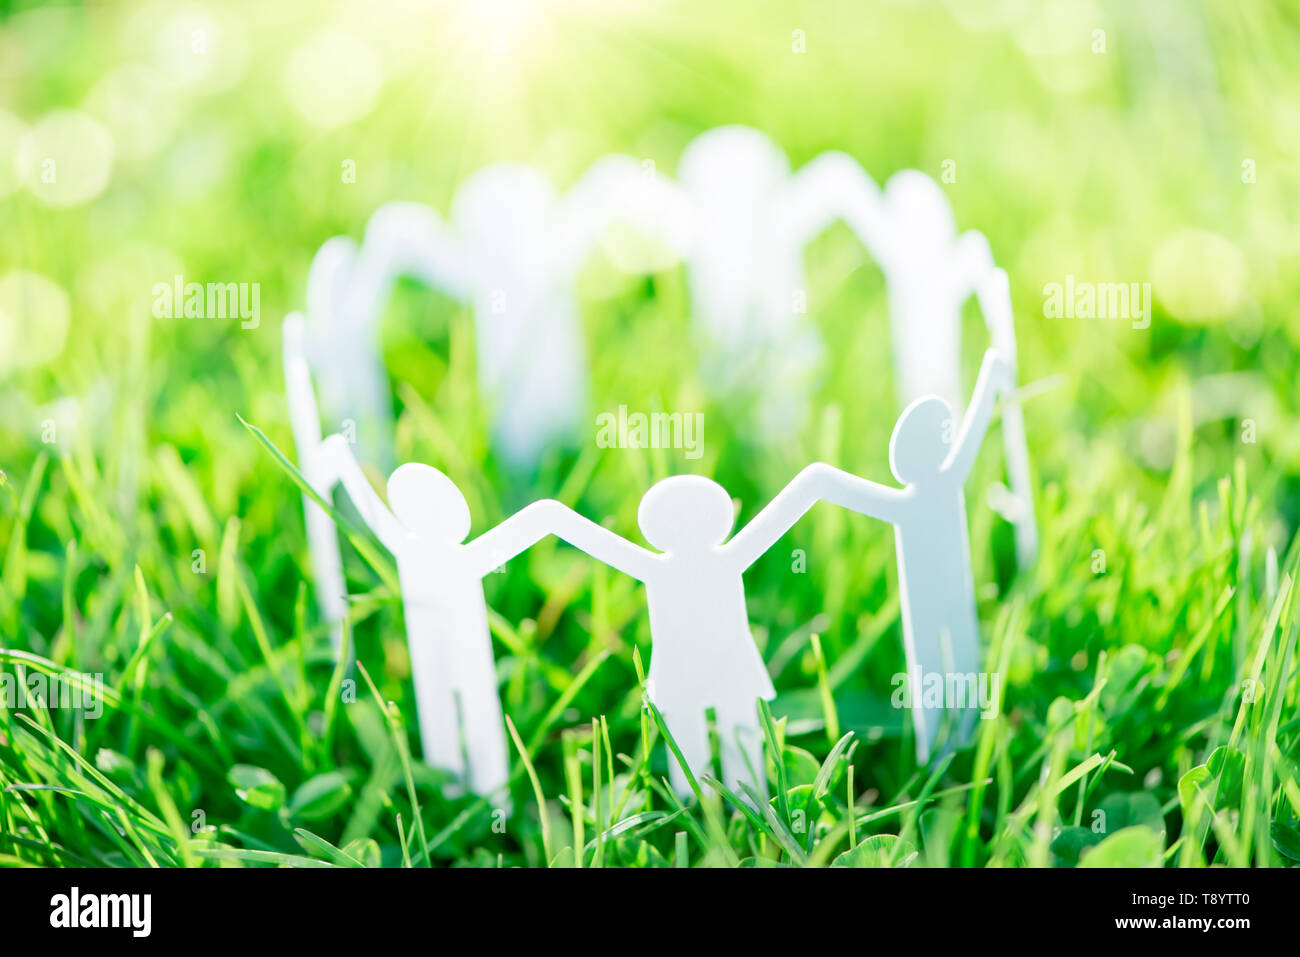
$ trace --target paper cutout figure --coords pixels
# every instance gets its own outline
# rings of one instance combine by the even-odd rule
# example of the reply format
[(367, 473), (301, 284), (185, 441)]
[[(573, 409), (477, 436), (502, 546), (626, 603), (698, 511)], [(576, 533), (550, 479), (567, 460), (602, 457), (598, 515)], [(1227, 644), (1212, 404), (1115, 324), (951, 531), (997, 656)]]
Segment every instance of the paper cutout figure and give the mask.
[(549, 445), (572, 442), (580, 428), (587, 403), (588, 375), (575, 289), (578, 273), (607, 227), (619, 219), (646, 231), (672, 228), (658, 220), (674, 203), (662, 180), (629, 157), (610, 156), (594, 164), (563, 197), (557, 197), (549, 181), (531, 167), (502, 163), (476, 172), (458, 189), (451, 212), (465, 249), (469, 271), (466, 284), (472, 289), (481, 388), (498, 406), (496, 433), (506, 460), (518, 467), (534, 464)]
[[(698, 775), (711, 765), (705, 709), (715, 708), (724, 785), (739, 793), (742, 782), (765, 795), (766, 781), (756, 699), (774, 699), (775, 691), (750, 633), (742, 573), (811, 507), (817, 497), (809, 476), (800, 475), (727, 542), (735, 518), (731, 498), (719, 484), (701, 476), (683, 475), (660, 480), (642, 497), (637, 520), (645, 538), (658, 552), (643, 548), (566, 508), (552, 529), (557, 536), (612, 567), (646, 584), (652, 643), (647, 693), (663, 717), (692, 772)], [(670, 761), (670, 780), (678, 794), (690, 794), (687, 778), (675, 761)]]
[(952, 209), (941, 187), (927, 175), (915, 170), (902, 170), (886, 182), (883, 203), (892, 239), (875, 253), (887, 281), (900, 401), (903, 405), (924, 394), (939, 395), (955, 409), (961, 408), (960, 379), (960, 308), (994, 264), (986, 238), (976, 231), (968, 231), (958, 236)]
[(725, 126), (703, 133), (689, 144), (679, 163), (679, 177), (693, 215), (687, 269), (694, 310), (704, 329), (703, 370), (706, 380), (725, 392), (756, 388), (756, 383), (780, 382), (782, 388), (763, 390), (759, 412), (762, 425), (786, 433), (804, 424), (809, 383), (825, 352), (820, 337), (804, 315), (805, 286), (802, 259), (803, 246), (840, 216), (850, 217), (859, 233), (880, 243), (877, 188), (856, 163), (843, 154), (824, 154), (792, 177), (784, 152), (762, 132), (741, 126)]
[(395, 278), (409, 276), (473, 307), (480, 389), (492, 408), (495, 439), (506, 463), (519, 469), (534, 465), (545, 449), (572, 441), (584, 417), (588, 377), (574, 288), (578, 273), (607, 229), (620, 220), (640, 232), (660, 237), (670, 249), (681, 249), (686, 218), (681, 198), (660, 175), (627, 156), (610, 156), (596, 162), (562, 198), (538, 170), (519, 164), (497, 164), (478, 171), (462, 184), (453, 200), (450, 226), (428, 207), (406, 202), (385, 204), (371, 217), (361, 246), (341, 236), (326, 243), (318, 253), (309, 278), (309, 312), (319, 350), (319, 371), (328, 382), (327, 405), (333, 415), (359, 421), (363, 452), (387, 464), (391, 459), (391, 442), (376, 437), (387, 432), (392, 408), (379, 355), (378, 322)]
[(563, 506), (552, 500), (537, 501), (466, 544), (471, 518), (465, 498), (451, 480), (431, 466), (411, 463), (397, 467), (388, 480), (388, 505), (374, 492), (342, 435), (327, 437), (321, 448), (322, 474), (343, 486), (360, 515), (397, 561), (424, 761), (464, 779), (475, 794), (498, 797), (508, 782), (507, 747), (481, 578), (541, 539), (563, 515)]
[[(284, 320), (282, 331), (285, 384), (290, 423), (300, 471), (317, 494), (327, 501), (332, 499), (328, 466), (321, 454), (322, 435), (316, 397), (304, 347), (305, 323), (301, 314), (293, 313)], [(303, 499), (304, 517), (317, 602), (321, 617), (330, 627), (331, 641), (336, 661), (342, 649), (341, 623), (347, 614), (346, 592), (337, 531), (331, 517), (305, 493)]]
[[(814, 467), (813, 484), (819, 497), (893, 524), (895, 531), (901, 613), (908, 673), (915, 686), (925, 674), (979, 674), (981, 657), (963, 487), (991, 419), (996, 396), (1011, 389), (1011, 369), (993, 349), (986, 352), (970, 405), (951, 447), (944, 437), (954, 426), (954, 413), (946, 401), (936, 395), (918, 398), (904, 410), (894, 429), (890, 447), (891, 471), (904, 488), (891, 488), (828, 466)], [(938, 740), (944, 706), (927, 706), (921, 695), (913, 694), (913, 713), (918, 761), (928, 762)], [(973, 700), (956, 717), (956, 732), (949, 737), (949, 746), (969, 740), (980, 705)]]
[[(629, 156), (600, 159), (561, 197), (537, 170), (512, 163), (486, 167), (461, 184), (448, 221), (419, 203), (391, 203), (375, 211), (361, 244), (339, 236), (321, 246), (308, 276), (307, 321), (295, 313), (284, 325), (284, 369), (294, 441), (303, 474), (322, 498), (341, 482), (365, 520), (398, 559), (425, 759), (460, 776), (476, 794), (495, 794), (506, 784), (506, 751), (481, 576), (551, 532), (646, 583), (654, 647), (648, 688), (693, 769), (709, 765), (705, 709), (718, 713), (724, 782), (766, 789), (755, 701), (775, 694), (748, 630), (742, 572), (820, 498), (881, 517), (895, 526), (909, 674), (978, 671), (979, 647), (962, 486), (990, 419), (995, 395), (1015, 389), (1016, 344), (1008, 281), (979, 232), (961, 233), (941, 187), (919, 171), (900, 171), (881, 190), (855, 160), (842, 153), (823, 153), (793, 174), (782, 150), (756, 130), (728, 126), (700, 135), (682, 155), (680, 188)], [(552, 501), (539, 501), (468, 544), (468, 506), (452, 482), (429, 466), (403, 465), (389, 479), (389, 509), (369, 485), (342, 435), (323, 440), (312, 370), (320, 372), (321, 405), (339, 429), (353, 428), (365, 460), (392, 465), (391, 398), (379, 352), (378, 321), (397, 277), (411, 277), (473, 307), (480, 388), (492, 408), (496, 444), (505, 462), (521, 469), (574, 436), (586, 406), (587, 372), (574, 286), (580, 269), (615, 221), (660, 240), (671, 255), (686, 257), (695, 311), (703, 327), (705, 377), (724, 391), (759, 384), (762, 424), (780, 433), (802, 423), (808, 387), (825, 349), (804, 310), (803, 249), (837, 218), (852, 228), (887, 278), (899, 394), (907, 404), (890, 441), (891, 466), (903, 489), (879, 485), (819, 463), (808, 467), (731, 541), (731, 500), (718, 484), (693, 475), (667, 479), (647, 491), (637, 515), (645, 538), (659, 551), (642, 549)], [(347, 603), (337, 533), (325, 511), (303, 496), (317, 598), (337, 653)], [(1004, 405), (1003, 432), (1012, 497), (1004, 516), (1015, 523), (1018, 560), (1028, 566), (1038, 548), (1027, 449), (1019, 405)], [(974, 294), (998, 354), (987, 353), (964, 421), (959, 421), (961, 308)], [(926, 761), (939, 743), (941, 709), (921, 702), (913, 710), (919, 759)], [(959, 714), (949, 746), (969, 736), (975, 711)], [(673, 787), (685, 794), (685, 776), (672, 764)], [(940, 437), (961, 425), (951, 452)]]

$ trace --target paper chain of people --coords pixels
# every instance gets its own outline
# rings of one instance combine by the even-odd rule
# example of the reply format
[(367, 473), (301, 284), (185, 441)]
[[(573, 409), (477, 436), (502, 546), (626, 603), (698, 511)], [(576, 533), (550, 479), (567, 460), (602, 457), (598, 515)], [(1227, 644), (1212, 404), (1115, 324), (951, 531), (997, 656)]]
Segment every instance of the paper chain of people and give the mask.
[[(372, 215), (362, 244), (340, 236), (324, 244), (311, 264), (306, 313), (284, 321), (285, 388), (301, 472), (326, 500), (339, 485), (398, 564), (424, 758), (482, 795), (499, 795), (507, 782), (508, 756), (481, 578), (550, 533), (646, 584), (653, 647), (647, 688), (688, 764), (698, 773), (710, 764), (705, 710), (715, 709), (724, 783), (765, 789), (756, 701), (775, 693), (749, 631), (742, 573), (819, 499), (883, 519), (895, 528), (902, 624), (909, 675), (978, 672), (980, 655), (962, 487), (999, 395), (1014, 392), (1016, 346), (1008, 282), (979, 232), (958, 233), (943, 190), (922, 172), (900, 171), (881, 190), (855, 160), (827, 152), (793, 174), (781, 149), (755, 129), (724, 127), (702, 134), (684, 151), (675, 183), (630, 156), (610, 156), (596, 162), (562, 198), (538, 171), (512, 163), (484, 168), (460, 186), (447, 224), (427, 206), (392, 202)], [(753, 382), (782, 381), (782, 405), (799, 409), (823, 349), (803, 314), (803, 247), (838, 218), (848, 224), (883, 270), (888, 288), (896, 374), (903, 409), (890, 442), (890, 467), (903, 488), (885, 487), (820, 463), (809, 466), (733, 537), (731, 496), (706, 477), (678, 476), (657, 483), (641, 500), (637, 523), (653, 550), (634, 544), (552, 500), (537, 502), (470, 542), (466, 500), (446, 475), (426, 465), (406, 464), (392, 472), (385, 501), (370, 487), (348, 441), (337, 433), (323, 440), (314, 377), (329, 421), (358, 423), (363, 458), (390, 467), (391, 402), (378, 347), (378, 322), (394, 280), (407, 275), (472, 304), (480, 388), (494, 412), (494, 443), (507, 465), (528, 466), (548, 445), (571, 441), (586, 405), (586, 367), (574, 287), (579, 268), (613, 224), (626, 224), (685, 261), (707, 385), (724, 394)], [(337, 530), (324, 510), (303, 496), (318, 603), (339, 648), (347, 605)], [(1027, 448), (1018, 404), (1004, 401), (1002, 423), (1018, 560), (1028, 566), (1037, 550)], [(993, 340), (963, 415), (959, 375), (961, 306), (974, 294)], [(919, 760), (934, 754), (946, 712), (921, 702), (912, 711)], [(972, 730), (975, 711), (949, 715), (946, 745), (960, 744)], [(768, 434), (803, 422), (772, 407), (761, 411)], [(670, 761), (673, 787), (686, 794), (686, 776)]]
[[(302, 348), (303, 320), (297, 313), (285, 321), (285, 368), (293, 428), (303, 475), (323, 499), (341, 484), (362, 518), (397, 560), (424, 760), (454, 774), (478, 795), (500, 796), (508, 781), (508, 757), (482, 582), (484, 575), (545, 537), (552, 534), (645, 584), (653, 647), (646, 689), (694, 774), (711, 765), (706, 710), (715, 709), (723, 783), (737, 793), (767, 793), (756, 702), (776, 694), (750, 633), (742, 573), (820, 499), (887, 521), (894, 527), (906, 658), (909, 674), (975, 673), (981, 664), (963, 487), (992, 416), (996, 396), (1013, 388), (1012, 369), (992, 348), (986, 354), (959, 432), (952, 438), (953, 410), (943, 398), (928, 395), (911, 403), (900, 416), (890, 442), (890, 466), (902, 489), (881, 485), (819, 462), (806, 468), (734, 536), (732, 499), (716, 481), (689, 474), (663, 479), (646, 492), (638, 508), (638, 525), (653, 551), (633, 543), (554, 500), (537, 501), (468, 543), (471, 518), (466, 501), (453, 482), (435, 468), (415, 463), (398, 466), (387, 482), (387, 505), (370, 485), (344, 436), (336, 433), (322, 440), (311, 377)], [(912, 709), (918, 760), (929, 760), (944, 716), (943, 707), (919, 705)], [(949, 744), (964, 741), (973, 729), (975, 702), (950, 722)], [(309, 525), (313, 558), (338, 562), (337, 546), (318, 550), (320, 530)], [(682, 795), (690, 793), (686, 777), (675, 761), (670, 761), (671, 784)]]

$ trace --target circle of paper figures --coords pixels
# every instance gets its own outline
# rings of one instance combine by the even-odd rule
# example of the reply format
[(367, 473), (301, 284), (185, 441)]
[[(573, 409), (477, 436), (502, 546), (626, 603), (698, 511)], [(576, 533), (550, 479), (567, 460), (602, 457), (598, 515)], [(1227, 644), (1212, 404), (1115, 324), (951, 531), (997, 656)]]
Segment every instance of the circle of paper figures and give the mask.
[[(450, 224), (420, 203), (390, 203), (372, 215), (362, 243), (336, 236), (316, 253), (308, 280), (306, 320), (296, 313), (284, 321), (284, 365), (292, 431), (302, 476), (327, 501), (338, 484), (398, 565), (424, 758), (480, 795), (501, 795), (507, 782), (507, 753), (481, 577), (550, 533), (645, 584), (653, 643), (647, 691), (692, 770), (709, 765), (706, 710), (716, 711), (723, 782), (736, 793), (766, 793), (756, 701), (776, 695), (749, 631), (742, 573), (819, 499), (886, 520), (895, 530), (902, 621), (909, 682), (927, 674), (978, 672), (979, 646), (963, 487), (999, 396), (1015, 390), (1015, 335), (1007, 280), (979, 232), (959, 233), (939, 185), (919, 171), (900, 171), (880, 190), (851, 156), (826, 152), (792, 174), (783, 151), (757, 130), (726, 126), (698, 136), (682, 155), (678, 185), (628, 156), (598, 160), (563, 197), (532, 167), (501, 163), (473, 174), (455, 194)], [(389, 477), (387, 506), (369, 484), (347, 440), (339, 433), (323, 439), (312, 369), (331, 420), (356, 422), (363, 458), (391, 466), (391, 403), (377, 341), (378, 322), (395, 279), (406, 275), (472, 305), (481, 391), (494, 407), (494, 437), (508, 465), (528, 466), (546, 447), (571, 441), (587, 403), (587, 374), (574, 288), (577, 272), (607, 229), (618, 221), (659, 239), (686, 263), (706, 382), (723, 394), (772, 378), (809, 387), (825, 348), (802, 315), (803, 247), (839, 218), (849, 226), (881, 267), (887, 282), (901, 413), (890, 444), (890, 466), (902, 489), (880, 485), (820, 463), (808, 466), (749, 523), (732, 536), (731, 498), (716, 482), (697, 476), (672, 476), (647, 491), (637, 513), (647, 550), (551, 500), (538, 501), (471, 542), (469, 509), (455, 484), (429, 465), (403, 464)], [(338, 652), (347, 609), (337, 532), (327, 512), (303, 496), (317, 600)], [(1032, 563), (1037, 547), (1026, 442), (1018, 403), (1003, 401), (1002, 424), (1019, 562)], [(992, 339), (966, 411), (960, 415), (960, 309), (973, 293)], [(927, 761), (939, 747), (945, 707), (918, 703), (912, 710), (918, 760)], [(759, 409), (768, 428), (795, 429), (804, 415), (783, 388), (784, 407)], [(975, 703), (948, 716), (947, 748), (968, 741), (975, 717)], [(670, 761), (672, 785), (687, 794), (684, 772)]]
[[(285, 321), (285, 364), (292, 423), (302, 474), (326, 501), (340, 484), (362, 518), (397, 561), (424, 760), (451, 773), (477, 794), (501, 797), (508, 781), (506, 743), (482, 585), (483, 576), (548, 535), (554, 535), (645, 585), (653, 645), (646, 694), (659, 709), (687, 765), (697, 771), (710, 765), (706, 711), (716, 711), (723, 783), (735, 793), (767, 793), (756, 700), (772, 700), (776, 693), (750, 633), (742, 573), (821, 499), (888, 522), (894, 527), (905, 651), (909, 676), (978, 673), (980, 654), (963, 487), (993, 414), (995, 398), (1013, 391), (1012, 369), (992, 348), (987, 352), (959, 433), (950, 441), (955, 414), (944, 398), (928, 395), (909, 404), (895, 426), (890, 447), (890, 467), (902, 488), (881, 485), (821, 463), (810, 465), (734, 536), (732, 499), (718, 483), (698, 475), (665, 478), (646, 492), (638, 509), (638, 526), (652, 550), (629, 541), (554, 500), (539, 500), (467, 543), (472, 520), (464, 497), (447, 477), (429, 465), (400, 465), (389, 478), (387, 506), (370, 485), (345, 438), (337, 433), (321, 440), (311, 380), (301, 348), (303, 318), (295, 313)], [(310, 545), (317, 574), (326, 569), (339, 590), (321, 605), (339, 623), (345, 611), (339, 547), (329, 517), (320, 506), (305, 498)], [(939, 740), (945, 707), (925, 704), (912, 709), (918, 761), (929, 761)], [(961, 745), (972, 735), (976, 703), (952, 715), (946, 747)], [(679, 794), (690, 793), (685, 772), (671, 762), (670, 780)]]

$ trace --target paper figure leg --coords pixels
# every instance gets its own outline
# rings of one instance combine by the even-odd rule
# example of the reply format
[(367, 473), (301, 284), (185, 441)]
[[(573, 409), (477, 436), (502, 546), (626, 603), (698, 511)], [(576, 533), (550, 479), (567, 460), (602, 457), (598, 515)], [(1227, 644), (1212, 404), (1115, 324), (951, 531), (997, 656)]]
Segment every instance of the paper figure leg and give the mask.
[(723, 783), (737, 795), (745, 795), (742, 784), (752, 787), (761, 795), (767, 794), (762, 737), (758, 724), (756, 703), (752, 702), (747, 708), (742, 704), (716, 708), (716, 719), (719, 738)]
[(941, 691), (936, 695), (934, 683), (942, 680), (948, 669), (944, 652), (945, 638), (937, 621), (919, 621), (913, 623), (913, 628), (905, 630), (905, 648), (911, 697), (911, 708), (918, 764), (926, 764), (932, 759), (945, 715)]
[[(710, 771), (711, 759), (706, 718), (703, 709), (696, 710), (681, 708), (664, 714), (665, 722), (692, 773), (698, 781), (700, 775)], [(670, 751), (669, 756), (669, 767), (670, 781), (675, 792), (683, 798), (693, 793), (685, 775), (676, 758)]]
[(493, 796), (505, 791), (508, 780), (508, 756), (503, 717), (489, 635), (485, 627), (480, 639), (474, 645), (463, 649), (467, 660), (460, 662), (457, 670), (459, 709), (467, 753), (470, 761), (469, 778), (472, 792), (484, 796)]
[(450, 772), (463, 781), (467, 775), (454, 682), (454, 664), (447, 653), (446, 636), (423, 620), (421, 613), (408, 605), (406, 609), (407, 636), (416, 701), (423, 759), (431, 766)]
[(916, 622), (913, 633), (905, 635), (909, 680), (912, 690), (912, 711), (918, 762), (924, 764), (970, 739), (979, 710), (980, 663), (978, 638), (973, 624), (960, 617), (955, 626), (941, 623), (936, 619)]
[(971, 741), (981, 709), (980, 691), (987, 686), (987, 681), (981, 681), (981, 652), (976, 621), (974, 614), (957, 616), (944, 634), (948, 639), (944, 652), (946, 659), (951, 661), (952, 683), (945, 683), (945, 692), (951, 695), (953, 700), (947, 702), (949, 713), (949, 726), (954, 730), (949, 744), (955, 747), (963, 747)]

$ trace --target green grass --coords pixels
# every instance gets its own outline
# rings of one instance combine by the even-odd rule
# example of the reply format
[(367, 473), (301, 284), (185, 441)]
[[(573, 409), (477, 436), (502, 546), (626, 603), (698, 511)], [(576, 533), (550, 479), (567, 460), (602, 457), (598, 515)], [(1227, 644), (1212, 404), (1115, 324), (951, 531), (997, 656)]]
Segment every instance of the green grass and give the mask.
[[(892, 592), (888, 536), (868, 522), (821, 505), (753, 574), (756, 633), (782, 692), (763, 721), (774, 797), (756, 810), (740, 795), (717, 796), (697, 768), (697, 796), (684, 808), (667, 786), (663, 723), (642, 700), (639, 661), (649, 650), (640, 590), (548, 540), (489, 585), (503, 702), (512, 719), (514, 815), (508, 818), (480, 800), (446, 798), (438, 775), (418, 762), (398, 603), (377, 572), (356, 560), (352, 622), (360, 664), (352, 678), (333, 666), (298, 568), (302, 547), (296, 486), (249, 433), (243, 434), (263, 489), (256, 505), (281, 531), (262, 544), (235, 518), (219, 519), (169, 477), (171, 454), (159, 449), (144, 456), (150, 503), (132, 537), (96, 500), (110, 491), (85, 456), (39, 457), (28, 476), (7, 481), (13, 525), (3, 569), (7, 631), (30, 639), (0, 652), (7, 670), (105, 673), (105, 716), (91, 721), (59, 708), (0, 712), (0, 852), (8, 863), (162, 865), (207, 863), (676, 865), (701, 864), (1045, 865), (1072, 862), (1090, 844), (1089, 863), (1282, 864), (1295, 859), (1300, 788), (1295, 768), (1295, 554), (1281, 558), (1276, 582), (1261, 573), (1259, 507), (1245, 488), (1244, 467), (1218, 484), (1217, 508), (1192, 503), (1190, 443), (1184, 440), (1165, 494), (1150, 511), (1121, 502), (1103, 522), (1080, 496), (1053, 487), (1043, 499), (1044, 549), (1038, 568), (982, 602), (989, 660), (1006, 679), (1002, 715), (980, 722), (975, 746), (929, 769), (916, 768), (902, 713), (889, 708), (889, 674), (901, 668), (896, 603), (872, 609), (862, 591)], [(191, 570), (197, 528), (217, 542), (207, 571)], [(60, 527), (76, 531), (56, 560), (38, 545)], [(786, 546), (805, 547), (814, 560), (805, 576), (791, 573)], [(803, 603), (786, 627), (763, 627), (762, 615)], [(993, 522), (975, 517), (975, 555), (987, 553)], [(49, 590), (56, 628), (43, 635), (38, 614)], [(1106, 572), (1094, 574), (1093, 544), (1105, 550)]]
[[(63, 708), (0, 708), (0, 864), (124, 866), (957, 866), (1293, 866), (1300, 858), (1300, 681), (1296, 660), (1300, 446), (1294, 409), (1300, 272), (1278, 225), (1300, 219), (1300, 190), (1284, 119), (1300, 100), (1296, 67), (1280, 55), (1300, 34), (1287, 8), (1188, 6), (1207, 39), (1212, 76), (1155, 67), (1158, 32), (1100, 4), (1112, 52), (1044, 65), (1007, 31), (965, 32), (943, 9), (889, 7), (868, 19), (824, 2), (793, 24), (775, 3), (616, 20), (570, 11), (546, 49), (472, 98), (464, 93), (478, 54), (439, 34), (436, 56), (387, 79), (380, 106), (358, 123), (321, 133), (298, 123), (277, 91), (293, 22), (246, 27), (246, 70), (228, 90), (184, 93), (174, 129), (155, 156), (120, 159), (107, 192), (90, 206), (52, 211), (22, 191), (1, 200), (0, 273), (15, 265), (56, 278), (73, 302), (71, 331), (58, 357), (34, 368), (0, 368), (0, 674), (103, 674), (104, 715), (91, 721)], [(745, 575), (753, 633), (779, 692), (763, 722), (772, 800), (718, 794), (696, 768), (697, 795), (683, 804), (665, 783), (673, 749), (641, 686), (652, 650), (641, 588), (550, 539), (485, 581), (503, 706), (510, 719), (513, 814), (450, 792), (420, 760), (400, 605), (388, 556), (363, 534), (345, 545), (357, 670), (336, 668), (310, 590), (298, 487), (240, 416), (286, 454), (291, 448), (279, 372), (279, 317), (300, 306), (309, 256), (332, 233), (359, 235), (369, 211), (399, 195), (440, 207), (470, 169), (504, 156), (538, 161), (563, 185), (600, 153), (623, 149), (669, 170), (696, 131), (737, 120), (769, 129), (799, 165), (825, 148), (848, 149), (877, 176), (957, 157), (959, 180), (947, 187), (961, 225), (983, 229), (1011, 276), (1020, 340), (1025, 403), (1043, 545), (1035, 568), (1015, 568), (1010, 529), (984, 503), (1002, 473), (996, 422), (967, 489), (986, 668), (1003, 676), (1001, 709), (964, 751), (918, 768), (906, 713), (890, 706), (891, 676), (903, 668), (892, 540), (887, 527), (821, 504)], [(836, 228), (808, 250), (809, 316), (832, 346), (807, 434), (787, 441), (752, 430), (748, 403), (710, 399), (699, 382), (682, 271), (628, 280), (597, 255), (579, 287), (593, 370), (593, 408), (703, 410), (705, 455), (581, 447), (553, 452), (535, 476), (512, 478), (493, 457), (475, 384), (472, 325), (455, 304), (403, 285), (385, 319), (384, 348), (396, 395), (398, 457), (437, 465), (465, 489), (478, 533), (536, 496), (555, 496), (635, 540), (638, 497), (659, 477), (690, 470), (717, 477), (748, 519), (806, 463), (819, 458), (882, 481), (894, 414), (883, 280), (846, 232)], [(59, 53), (0, 83), (0, 107), (31, 122), (48, 108), (77, 105), (100, 78), (143, 46), (124, 8), (38, 26)], [(262, 325), (150, 318), (147, 293), (177, 262), (189, 279), (262, 282)], [(1094, 281), (1153, 281), (1152, 328), (1042, 318), (1041, 287), (1070, 273)], [(1214, 230), (1249, 266), (1241, 297), (1223, 293), (1215, 268), (1155, 268), (1171, 234), (1187, 227)], [(225, 164), (199, 192), (185, 191), (181, 146), (207, 133), (224, 143)], [(36, 28), (0, 2), (0, 38)], [(1189, 318), (1182, 295), (1224, 304), (1222, 316)], [(337, 183), (340, 157), (359, 161), (357, 184)], [(809, 32), (805, 58), (787, 53), (793, 28)], [(1080, 89), (1061, 88), (1068, 71), (1098, 71)], [(1258, 161), (1258, 183), (1240, 182), (1244, 156)], [(971, 305), (967, 341), (985, 341)], [(1195, 66), (1194, 48), (1162, 53)]]

